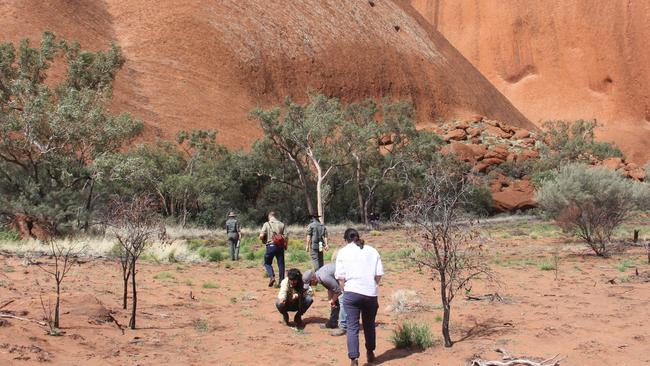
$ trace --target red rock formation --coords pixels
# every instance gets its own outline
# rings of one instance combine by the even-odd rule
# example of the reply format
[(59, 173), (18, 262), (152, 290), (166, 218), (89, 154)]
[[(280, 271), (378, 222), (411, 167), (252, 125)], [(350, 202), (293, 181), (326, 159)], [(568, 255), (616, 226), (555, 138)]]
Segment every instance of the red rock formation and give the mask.
[(650, 7), (647, 1), (556, 0), (544, 1), (518, 1), (512, 0), (490, 1), (460, 0), (410, 0), (411, 4), (494, 84), (509, 100), (531, 120), (537, 122), (549, 119), (597, 119), (605, 126), (597, 132), (600, 139), (616, 142), (630, 161), (641, 163), (650, 160), (650, 61)]
[(127, 62), (116, 83), (114, 109), (130, 111), (145, 121), (148, 134), (169, 137), (182, 128), (218, 129), (220, 140), (232, 146), (246, 146), (261, 133), (256, 122), (248, 119), (251, 108), (281, 104), (286, 95), (304, 102), (310, 90), (320, 91), (348, 102), (369, 98), (387, 98), (414, 101), (419, 124), (424, 127), (437, 119), (480, 115), (507, 121), (521, 127), (533, 128), (532, 124), (500, 93), (439, 33), (404, 0), (376, 1), (373, 7), (366, 1), (315, 0), (293, 1), (270, 0), (240, 1), (232, 0), (214, 1), (204, 0), (165, 2), (146, 0), (106, 0), (66, 1), (11, 0), (0, 2), (0, 36), (2, 41), (15, 41), (28, 36), (36, 41), (44, 29), (49, 29), (67, 38), (81, 41), (83, 46), (94, 49), (104, 48), (109, 41), (115, 41), (123, 47)]

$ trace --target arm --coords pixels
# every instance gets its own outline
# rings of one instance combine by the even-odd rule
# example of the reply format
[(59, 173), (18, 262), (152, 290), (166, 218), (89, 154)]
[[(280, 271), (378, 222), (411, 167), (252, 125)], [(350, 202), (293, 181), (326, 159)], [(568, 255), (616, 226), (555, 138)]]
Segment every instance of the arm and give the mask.
[(286, 278), (281, 282), (280, 286), (280, 290), (279, 290), (277, 298), (282, 302), (286, 302), (287, 293), (288, 289), (288, 279)]
[(327, 230), (325, 226), (323, 226), (323, 233), (322, 237), (325, 251), (329, 250), (327, 234)]
[(378, 255), (377, 259), (377, 263), (375, 277), (375, 281), (377, 285), (378, 285), (383, 275), (384, 275), (383, 264), (382, 264), (380, 256)]
[(309, 249), (310, 243), (310, 239), (311, 237), (308, 233), (305, 238), (305, 249), (308, 253), (310, 251), (310, 247)]
[(268, 222), (264, 224), (260, 232), (259, 237), (260, 241), (264, 244), (265, 244), (267, 239), (266, 236)]

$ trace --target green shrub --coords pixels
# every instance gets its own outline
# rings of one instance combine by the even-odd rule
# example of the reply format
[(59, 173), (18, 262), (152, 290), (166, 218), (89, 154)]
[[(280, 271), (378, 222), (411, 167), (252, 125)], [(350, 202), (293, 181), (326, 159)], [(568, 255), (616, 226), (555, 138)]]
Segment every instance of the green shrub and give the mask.
[(203, 283), (202, 287), (205, 289), (214, 289), (219, 288), (219, 285), (215, 283), (209, 281), (204, 283)]
[(161, 280), (171, 279), (175, 279), (174, 278), (173, 274), (167, 271), (162, 272), (158, 273), (152, 278), (156, 279)]
[(397, 348), (414, 348), (425, 349), (431, 347), (433, 344), (433, 339), (430, 331), (430, 327), (426, 324), (419, 324), (408, 322), (404, 322), (403, 324), (399, 325), (397, 329), (392, 332), (391, 341), (395, 346)]
[(616, 265), (616, 269), (621, 272), (625, 272), (628, 269), (634, 266), (634, 263), (631, 261), (626, 259), (620, 262)]
[(301, 263), (309, 261), (311, 257), (310, 256), (304, 249), (305, 248), (300, 249), (290, 248), (288, 251), (288, 261), (294, 263)]
[(548, 271), (555, 270), (556, 268), (555, 264), (551, 262), (541, 262), (540, 264), (539, 262), (538, 268), (543, 271)]
[(647, 185), (626, 179), (615, 172), (603, 167), (594, 168), (579, 164), (571, 164), (561, 168), (555, 180), (545, 182), (537, 192), (536, 196), (540, 206), (565, 231), (573, 234), (580, 238), (599, 256), (607, 256), (610, 250), (613, 231), (637, 208), (647, 209), (646, 202), (650, 201), (650, 190)]
[(20, 235), (17, 231), (13, 230), (13, 229), (0, 227), (0, 241), (6, 241), (11, 242), (20, 241)]
[(208, 251), (207, 257), (210, 262), (219, 262), (223, 260), (224, 259), (224, 255), (223, 254), (220, 250), (216, 249), (212, 249)]

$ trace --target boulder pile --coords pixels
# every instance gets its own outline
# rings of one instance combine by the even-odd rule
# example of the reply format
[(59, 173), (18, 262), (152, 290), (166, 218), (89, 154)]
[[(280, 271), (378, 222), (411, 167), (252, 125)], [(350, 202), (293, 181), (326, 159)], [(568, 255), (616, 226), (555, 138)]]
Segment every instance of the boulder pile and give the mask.
[[(537, 205), (534, 197), (535, 189), (530, 176), (526, 175), (516, 176), (509, 176), (503, 173), (516, 165), (530, 159), (541, 159), (541, 153), (548, 145), (539, 131), (530, 131), (526, 129), (510, 125), (501, 121), (489, 120), (481, 116), (477, 116), (468, 121), (454, 121), (428, 128), (439, 135), (447, 144), (440, 150), (444, 154), (453, 154), (460, 160), (471, 164), (475, 173), (485, 175), (488, 187), (494, 201), (495, 209), (500, 212), (509, 212), (533, 208)], [(609, 158), (601, 161), (597, 157), (590, 155), (583, 159), (593, 166), (604, 166), (618, 172), (625, 177), (641, 181), (647, 177), (644, 169), (633, 163), (626, 162), (624, 158)]]

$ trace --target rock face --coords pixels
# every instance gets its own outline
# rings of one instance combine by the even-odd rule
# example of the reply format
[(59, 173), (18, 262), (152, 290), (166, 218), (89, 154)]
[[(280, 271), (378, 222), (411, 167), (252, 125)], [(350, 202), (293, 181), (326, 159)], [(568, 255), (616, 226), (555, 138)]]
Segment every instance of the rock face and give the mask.
[(650, 61), (650, 25), (650, 7), (647, 1), (549, 0), (547, 1), (410, 0), (411, 4), (496, 86), (530, 121), (543, 121), (549, 119), (596, 119), (605, 126), (597, 134), (602, 140), (613, 141), (620, 147), (631, 162), (642, 163), (650, 160)]
[(246, 146), (261, 133), (256, 122), (249, 120), (249, 113), (256, 106), (268, 107), (282, 103), (285, 95), (304, 102), (310, 91), (320, 91), (348, 102), (371, 98), (407, 99), (413, 101), (417, 111), (418, 123), (425, 126), (438, 119), (479, 115), (531, 129), (533, 125), (438, 32), (414, 10), (406, 0), (358, 1), (323, 0), (286, 1), (276, 0), (229, 0), (215, 1), (203, 0), (168, 2), (145, 0), (106, 0), (66, 1), (11, 0), (0, 2), (0, 41), (16, 41), (27, 36), (37, 41), (44, 28), (66, 38), (80, 41), (84, 47), (92, 49), (105, 48), (108, 42), (115, 41), (123, 47), (127, 62), (116, 83), (114, 109), (131, 112), (144, 120), (149, 138), (160, 134), (168, 138), (180, 129), (198, 128), (218, 130), (221, 141), (233, 146)]

